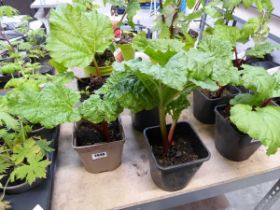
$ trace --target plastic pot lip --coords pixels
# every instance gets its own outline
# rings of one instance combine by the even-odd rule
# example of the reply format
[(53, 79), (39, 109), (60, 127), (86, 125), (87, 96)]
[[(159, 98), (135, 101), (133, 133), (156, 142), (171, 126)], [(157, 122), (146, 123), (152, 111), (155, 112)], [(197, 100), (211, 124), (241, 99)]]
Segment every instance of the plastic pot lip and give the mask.
[(121, 143), (124, 144), (126, 140), (126, 137), (123, 128), (122, 123), (120, 118), (118, 118), (119, 125), (121, 134), (122, 135), (122, 139), (116, 140), (117, 141), (108, 142), (94, 143), (96, 144), (81, 146), (77, 146), (77, 141), (76, 134), (77, 126), (81, 121), (74, 123), (74, 131), (72, 143), (72, 148), (74, 148), (76, 150), (80, 150), (87, 149), (103, 145), (112, 144), (117, 144)]
[(202, 92), (202, 88), (198, 88), (197, 90), (206, 100), (213, 101), (218, 101), (225, 98), (232, 98), (230, 97), (235, 96), (241, 93), (239, 89), (237, 87), (231, 86), (238, 91), (237, 92), (237, 93), (229, 95), (228, 97), (221, 97), (213, 99), (212, 99), (208, 97)]
[[(256, 140), (249, 136), (248, 134), (244, 133), (241, 131), (235, 126), (233, 126), (234, 124), (229, 120), (230, 127), (231, 125), (233, 129), (241, 135), (245, 136), (244, 137), (246, 136), (252, 139), (252, 142), (258, 143), (261, 141), (257, 140)], [(215, 111), (216, 115), (218, 115), (225, 120), (226, 120), (224, 116), (220, 113), (219, 109), (224, 107), (227, 105), (219, 105), (215, 107)]]
[[(199, 160), (195, 160), (188, 162), (176, 165), (164, 167), (159, 165), (158, 162), (155, 157), (150, 145), (148, 141), (148, 138), (146, 132), (149, 130), (156, 129), (154, 128), (158, 128), (161, 126), (154, 126), (145, 128), (144, 131), (143, 131), (146, 143), (148, 145), (148, 149), (150, 153), (157, 168), (163, 171), (168, 171), (176, 169), (179, 169), (188, 166), (199, 164), (201, 164), (206, 161), (210, 159), (211, 155), (209, 151), (203, 142), (197, 134), (193, 127), (190, 123), (182, 121), (176, 123), (178, 124), (188, 124), (195, 134), (197, 138), (198, 138), (206, 152), (207, 152), (207, 157), (198, 159)], [(172, 124), (167, 124), (167, 126), (170, 125)]]

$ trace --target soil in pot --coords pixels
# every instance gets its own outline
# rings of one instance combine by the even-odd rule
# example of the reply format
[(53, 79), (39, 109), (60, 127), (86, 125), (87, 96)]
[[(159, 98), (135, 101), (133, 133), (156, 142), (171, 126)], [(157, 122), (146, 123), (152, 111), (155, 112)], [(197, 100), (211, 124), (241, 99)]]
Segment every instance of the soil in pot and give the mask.
[(81, 102), (88, 99), (92, 93), (96, 90), (97, 90), (102, 87), (102, 86), (105, 82), (108, 77), (103, 77), (92, 75), (94, 76), (92, 76), (88, 78), (80, 78), (78, 81), (78, 90), (80, 91), (81, 95)]
[[(115, 60), (114, 56), (112, 52), (110, 50), (106, 49), (104, 53), (96, 53), (95, 58), (99, 67), (108, 66), (112, 65), (112, 64)], [(93, 64), (90, 66), (94, 66)]]
[(192, 144), (192, 141), (189, 136), (187, 137), (182, 137), (179, 135), (175, 135), (174, 138), (174, 142), (175, 140), (176, 144), (172, 146), (166, 154), (163, 154), (163, 146), (159, 146), (157, 145), (152, 147), (152, 150), (155, 157), (160, 165), (164, 167), (181, 164), (187, 162), (193, 161), (198, 159), (199, 157), (195, 151)]
[(193, 113), (197, 120), (198, 120), (203, 123), (208, 124), (214, 124), (215, 122), (215, 114), (214, 110), (217, 105), (228, 104), (231, 98), (232, 98), (240, 92), (238, 88), (231, 86), (224, 86), (226, 87), (219, 89), (221, 90), (211, 92), (211, 91), (206, 90), (202, 89), (198, 89), (193, 92)]
[[(170, 150), (166, 155), (163, 152), (160, 130), (159, 126), (152, 127), (144, 129), (144, 134), (149, 152), (150, 170), (152, 178), (155, 184), (162, 189), (168, 191), (174, 191), (179, 190), (185, 187), (202, 164), (202, 163), (210, 158), (210, 154), (202, 142), (193, 129), (187, 122), (181, 122), (177, 124), (174, 136), (174, 144)], [(168, 129), (171, 127), (168, 125)]]
[[(83, 121), (79, 124), (76, 135), (77, 137), (77, 146), (81, 146), (92, 145), (97, 143), (106, 142), (110, 142), (120, 140), (122, 137), (121, 133), (119, 129), (119, 125), (117, 121), (108, 124), (108, 128), (104, 127), (105, 126), (103, 123), (97, 124), (93, 124), (89, 122)], [(104, 130), (108, 130), (108, 135), (106, 136), (102, 135), (107, 131)]]
[(215, 144), (216, 148), (222, 156), (230, 160), (237, 161), (242, 161), (248, 159), (261, 145), (260, 141), (254, 140), (246, 134), (239, 131), (236, 126), (231, 123), (229, 119), (229, 106), (221, 105), (223, 106), (217, 106), (215, 110), (216, 115), (215, 134)]

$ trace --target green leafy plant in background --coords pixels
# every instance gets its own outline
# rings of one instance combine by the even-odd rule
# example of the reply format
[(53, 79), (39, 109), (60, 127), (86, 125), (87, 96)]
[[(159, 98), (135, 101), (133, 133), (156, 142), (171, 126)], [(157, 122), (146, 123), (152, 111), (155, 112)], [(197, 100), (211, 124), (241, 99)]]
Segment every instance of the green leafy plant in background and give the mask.
[(85, 11), (79, 7), (74, 5), (66, 5), (56, 9), (51, 12), (50, 23), (51, 32), (47, 39), (47, 48), (49, 51), (52, 58), (61, 65), (68, 68), (73, 67), (79, 67), (83, 68), (92, 64), (96, 69), (97, 75), (101, 75), (97, 62), (95, 58), (96, 53), (102, 53), (112, 45), (113, 33), (111, 21), (107, 16), (100, 14), (95, 10), (91, 11)]
[(267, 154), (274, 154), (280, 146), (280, 133), (277, 127), (280, 117), (280, 107), (272, 103), (272, 98), (280, 96), (280, 74), (276, 73), (270, 76), (263, 68), (246, 65), (242, 65), (243, 69), (238, 85), (242, 85), (246, 88), (252, 91), (252, 92), (239, 95), (231, 100), (230, 117), (230, 121), (236, 125), (239, 130), (247, 134), (254, 139), (260, 140), (267, 148)]
[(29, 125), (25, 125), (27, 122), (24, 120), (14, 117), (10, 111), (8, 106), (8, 102), (6, 97), (2, 96), (0, 99), (1, 100), (0, 107), (0, 123), (1, 127), (0, 132), (0, 187), (3, 191), (0, 196), (0, 203), (8, 209), (8, 203), (4, 201), (5, 193), (7, 186), (11, 183), (17, 181), (21, 181), (26, 182), (30, 185), (40, 178), (46, 178), (47, 172), (47, 168), (50, 162), (47, 158), (47, 154), (54, 150), (50, 147), (51, 142), (41, 138), (41, 137), (35, 135), (31, 136), (30, 133), (32, 129)]

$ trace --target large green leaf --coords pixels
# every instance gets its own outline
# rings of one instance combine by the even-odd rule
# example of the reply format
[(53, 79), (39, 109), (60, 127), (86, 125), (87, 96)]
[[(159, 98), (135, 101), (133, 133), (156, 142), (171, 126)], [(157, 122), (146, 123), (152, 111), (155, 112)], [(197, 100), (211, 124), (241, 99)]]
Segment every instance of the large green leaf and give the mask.
[(240, 29), (239, 29), (235, 27), (228, 26), (222, 25), (217, 25), (214, 29), (214, 36), (221, 40), (226, 40), (231, 42), (232, 46), (235, 46), (237, 41), (238, 41), (241, 35)]
[(65, 5), (67, 6), (62, 6), (51, 12), (50, 21), (50, 27), (51, 31), (47, 41), (47, 48), (50, 52), (50, 55), (54, 58), (56, 62), (66, 67), (72, 67), (76, 66), (81, 67), (86, 67), (91, 63), (94, 57), (95, 53), (103, 53), (109, 46), (112, 42), (113, 38), (113, 33), (111, 21), (107, 16), (97, 13), (96, 11), (86, 12), (72, 5)]
[(277, 84), (277, 83), (276, 79), (267, 73), (267, 71), (260, 67), (256, 67), (247, 65), (243, 65), (242, 76), (241, 75), (240, 85), (242, 85), (246, 88), (250, 90), (254, 91), (254, 94), (261, 98), (266, 99), (272, 97), (274, 89), (276, 88)]
[(98, 92), (105, 95), (104, 97), (113, 100), (118, 101), (121, 107), (125, 107), (129, 109), (134, 112), (138, 112), (142, 110), (148, 110), (154, 108), (156, 105), (157, 98), (155, 95), (151, 95), (149, 91), (145, 87), (143, 83), (139, 80), (138, 80), (136, 76), (127, 72), (119, 73), (121, 72), (115, 72), (110, 77)]
[(260, 140), (262, 144), (264, 144), (267, 148), (267, 154), (273, 154), (277, 152), (277, 150), (280, 146), (280, 131), (279, 127), (280, 115), (280, 107), (273, 106), (269, 106), (261, 108), (257, 107), (254, 110), (251, 105), (241, 104), (237, 104), (231, 108), (230, 115), (230, 119), (237, 127), (241, 131), (247, 134), (254, 139)]
[(80, 97), (79, 93), (69, 89), (61, 85), (52, 84), (50, 83), (45, 86), (41, 91), (34, 90), (34, 89), (27, 85), (23, 86), (21, 90), (14, 89), (8, 93), (8, 101), (9, 107), (13, 113), (22, 117), (35, 124), (39, 123), (47, 128), (51, 128), (63, 123), (68, 122), (77, 122), (80, 118), (79, 112), (73, 107), (78, 103)]
[(133, 41), (133, 45), (137, 50), (142, 51), (149, 56), (154, 62), (158, 63), (162, 66), (164, 66), (169, 60), (172, 57), (183, 49), (184, 45), (185, 44), (180, 41), (175, 39), (158, 39), (154, 40), (146, 39), (145, 35), (144, 34), (140, 34), (135, 37)]
[(258, 44), (253, 48), (246, 51), (246, 55), (255, 57), (260, 58), (264, 58), (264, 55), (268, 54), (274, 51), (275, 50), (280, 50), (280, 45), (276, 43), (272, 43), (267, 41), (267, 42), (260, 44)]

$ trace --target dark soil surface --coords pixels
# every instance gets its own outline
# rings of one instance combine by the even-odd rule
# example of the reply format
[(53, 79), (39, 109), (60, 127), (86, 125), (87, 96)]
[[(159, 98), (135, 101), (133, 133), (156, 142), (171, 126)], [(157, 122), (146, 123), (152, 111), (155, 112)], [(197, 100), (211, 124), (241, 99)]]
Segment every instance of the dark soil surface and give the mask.
[(196, 160), (200, 157), (196, 154), (191, 142), (191, 139), (179, 137), (181, 136), (174, 136), (175, 143), (169, 150), (165, 156), (163, 153), (163, 146), (158, 146), (156, 145), (152, 146), (152, 150), (159, 164), (160, 165), (164, 167), (171, 166), (188, 162)]
[(198, 36), (198, 32), (194, 31), (196, 30), (190, 29), (189, 29), (188, 33), (190, 34), (193, 39), (197, 38)]
[(92, 93), (96, 90), (97, 90), (102, 87), (102, 86), (105, 82), (107, 77), (93, 76), (89, 77), (91, 78), (83, 78), (79, 81), (78, 82), (78, 88), (81, 93), (81, 101), (83, 101), (89, 98)]
[(121, 35), (121, 39), (115, 43), (119, 44), (125, 44), (132, 43), (133, 35), (132, 33), (124, 33)]
[[(101, 54), (102, 53), (97, 53), (95, 56), (95, 58), (99, 67), (108, 66), (112, 65), (112, 64), (115, 60), (113, 53), (109, 50), (105, 50), (105, 52)], [(95, 67), (94, 66), (93, 63), (91, 66)]]
[(94, 145), (92, 144), (103, 142), (111, 142), (115, 141), (122, 140), (122, 135), (119, 128), (119, 124), (118, 121), (108, 124), (107, 123), (93, 124), (89, 122), (83, 121), (78, 127), (77, 132), (76, 130), (77, 142), (77, 146)]
[(211, 91), (203, 89), (200, 91), (209, 98), (211, 99), (215, 99), (223, 97), (225, 97), (229, 96), (233, 94), (229, 89), (225, 88), (221, 91), (223, 92), (219, 92), (219, 90), (215, 91)]

